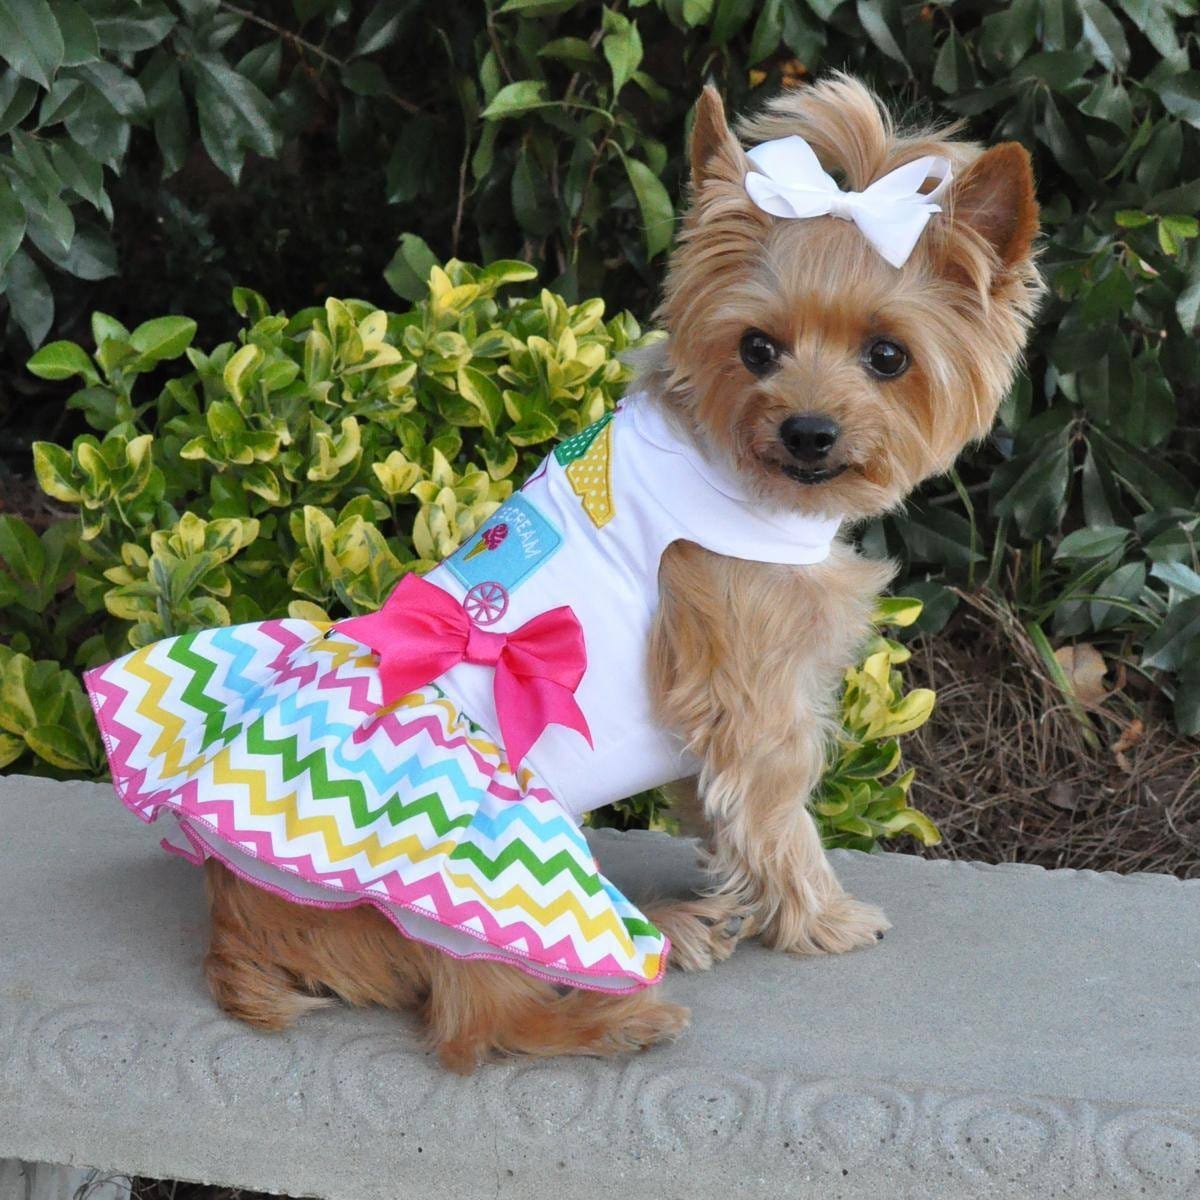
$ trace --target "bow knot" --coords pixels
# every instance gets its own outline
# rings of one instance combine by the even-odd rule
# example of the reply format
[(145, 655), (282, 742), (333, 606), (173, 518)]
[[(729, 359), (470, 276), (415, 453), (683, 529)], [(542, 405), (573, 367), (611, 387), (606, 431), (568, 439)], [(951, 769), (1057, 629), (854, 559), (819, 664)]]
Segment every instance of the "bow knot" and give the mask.
[(464, 653), (464, 660), (469, 663), (488, 666), (496, 666), (508, 642), (507, 634), (485, 630), (472, 621), (469, 627), (467, 642)]
[(839, 191), (836, 195), (831, 196), (829, 202), (829, 216), (848, 221), (854, 221), (856, 211), (852, 197)]
[(383, 702), (387, 705), (430, 683), (461, 662), (495, 667), (493, 690), (502, 742), (514, 772), (547, 725), (558, 724), (577, 730), (591, 745), (590, 729), (574, 695), (587, 667), (583, 631), (573, 611), (565, 606), (544, 612), (508, 634), (481, 629), (450, 594), (416, 575), (403, 578), (378, 612), (338, 622), (334, 628), (378, 653)]
[[(950, 160), (939, 156), (926, 156), (905, 164), (875, 181), (862, 192), (844, 192), (822, 167), (811, 147), (800, 137), (793, 135), (760, 143), (747, 153), (753, 167), (745, 181), (745, 189), (755, 205), (772, 216), (794, 219), (829, 216), (853, 222), (870, 243), (893, 267), (905, 264), (930, 218), (942, 210), (937, 201), (953, 181)], [(919, 190), (929, 177), (939, 180), (931, 192), (923, 193)]]

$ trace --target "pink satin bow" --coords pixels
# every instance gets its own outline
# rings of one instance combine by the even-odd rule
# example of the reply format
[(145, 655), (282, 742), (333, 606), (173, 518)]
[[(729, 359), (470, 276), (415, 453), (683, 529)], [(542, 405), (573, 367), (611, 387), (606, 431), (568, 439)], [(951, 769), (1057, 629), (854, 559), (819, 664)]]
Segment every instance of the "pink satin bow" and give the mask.
[(588, 664), (583, 631), (571, 607), (563, 606), (540, 614), (509, 634), (487, 631), (474, 623), (453, 596), (416, 575), (404, 577), (378, 612), (337, 622), (335, 628), (379, 653), (383, 701), (386, 705), (433, 681), (463, 661), (495, 667), (493, 690), (503, 744), (514, 772), (547, 725), (559, 724), (580, 732), (591, 746), (590, 730), (574, 695)]

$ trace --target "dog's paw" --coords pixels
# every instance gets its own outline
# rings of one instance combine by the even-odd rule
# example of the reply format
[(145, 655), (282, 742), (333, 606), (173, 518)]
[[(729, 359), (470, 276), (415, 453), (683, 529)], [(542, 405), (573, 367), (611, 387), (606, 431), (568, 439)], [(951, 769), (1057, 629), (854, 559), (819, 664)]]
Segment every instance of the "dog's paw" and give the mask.
[(688, 1008), (672, 1002), (655, 1000), (638, 1006), (624, 1013), (621, 1020), (605, 1030), (593, 1051), (604, 1056), (622, 1054), (646, 1049), (656, 1044), (674, 1040), (690, 1025), (691, 1014)]
[(647, 908), (647, 916), (671, 941), (670, 965), (681, 970), (705, 970), (731, 956), (739, 940), (750, 933), (750, 913), (724, 898), (713, 897), (667, 903)]
[(828, 901), (819, 911), (779, 914), (763, 938), (768, 944), (793, 954), (842, 953), (861, 947), (873, 945), (882, 938), (890, 923), (879, 908), (861, 902), (846, 894), (841, 894)]

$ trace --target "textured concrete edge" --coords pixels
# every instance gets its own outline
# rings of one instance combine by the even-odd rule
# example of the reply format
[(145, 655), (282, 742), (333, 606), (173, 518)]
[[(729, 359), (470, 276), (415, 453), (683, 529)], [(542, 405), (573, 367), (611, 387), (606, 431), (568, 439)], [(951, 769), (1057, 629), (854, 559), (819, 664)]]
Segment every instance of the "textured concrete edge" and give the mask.
[[(220, 1020), (170, 1027), (159, 1013), (97, 1011), (97, 1006), (27, 1007), (14, 1030), (12, 1006), (0, 1010), (0, 1025), (29, 1050), (27, 1085), (0, 1102), (0, 1154), (79, 1165), (101, 1161), (108, 1170), (344, 1200), (368, 1200), (400, 1174), (422, 1195), (465, 1197), (448, 1179), (507, 1196), (587, 1196), (598, 1171), (668, 1197), (682, 1169), (695, 1179), (688, 1196), (715, 1196), (734, 1186), (738, 1195), (852, 1198), (1002, 1197), (1195, 1196), (1200, 1189), (1200, 1110), (955, 1089), (873, 1079), (814, 1077), (772, 1070), (662, 1069), (650, 1054), (619, 1063), (590, 1060), (503, 1063), (470, 1080), (446, 1075), (424, 1054), (397, 1051), (393, 1039), (327, 1021), (267, 1039), (234, 1033)], [(117, 1070), (157, 1084), (128, 1101), (115, 1128), (99, 1119)], [(248, 1065), (277, 1101), (252, 1128), (238, 1119)], [(313, 1138), (351, 1129), (361, 1155), (315, 1155)], [(230, 1072), (227, 1059), (244, 1036), (253, 1060)], [(455, 1139), (454, 1130), (491, 1131), (491, 1138)]]

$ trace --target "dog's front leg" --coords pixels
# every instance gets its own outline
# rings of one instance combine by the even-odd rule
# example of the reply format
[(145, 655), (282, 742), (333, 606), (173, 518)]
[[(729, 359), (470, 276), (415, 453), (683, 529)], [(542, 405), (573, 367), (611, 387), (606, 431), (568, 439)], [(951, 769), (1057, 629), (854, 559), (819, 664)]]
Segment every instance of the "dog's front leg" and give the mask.
[(752, 909), (751, 928), (767, 945), (794, 953), (844, 952), (880, 939), (889, 924), (880, 909), (854, 899), (843, 890), (827, 858), (807, 802), (821, 775), (825, 759), (819, 711), (800, 711), (800, 720), (791, 728), (760, 739), (749, 760), (740, 756), (722, 767), (706, 765), (705, 800), (714, 831), (708, 864), (715, 888)]
[(730, 913), (749, 912), (742, 934), (757, 933), (769, 945), (795, 953), (840, 952), (874, 942), (889, 925), (880, 911), (845, 894), (827, 859), (807, 803), (824, 770), (841, 676), (868, 628), (873, 599), (887, 579), (887, 567), (858, 558), (848, 547), (837, 546), (827, 562), (811, 567), (782, 567), (722, 558), (688, 543), (676, 543), (664, 556), (660, 573), (660, 608), (651, 642), (651, 675), (661, 718), (683, 735), (701, 762), (700, 791), (710, 829), (708, 859), (713, 899), (727, 904)]

